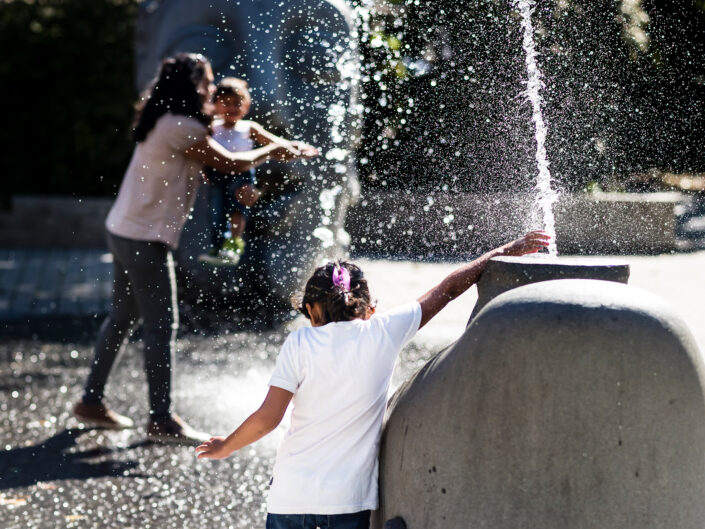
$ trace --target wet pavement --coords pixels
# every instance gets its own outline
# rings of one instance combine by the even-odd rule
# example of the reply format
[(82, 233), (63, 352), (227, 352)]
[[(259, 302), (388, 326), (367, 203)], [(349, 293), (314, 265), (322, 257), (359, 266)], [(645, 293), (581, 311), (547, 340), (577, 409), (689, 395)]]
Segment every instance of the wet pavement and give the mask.
[[(15, 329), (11, 335), (4, 333), (0, 345), (0, 528), (169, 528), (214, 527), (254, 528), (264, 526), (264, 501), (275, 450), (285, 428), (285, 423), (269, 436), (225, 461), (196, 461), (191, 448), (155, 445), (145, 442), (144, 430), (147, 414), (147, 393), (141, 363), (141, 347), (137, 341), (131, 341), (118, 361), (106, 392), (109, 404), (135, 419), (138, 427), (129, 431), (83, 430), (70, 414), (71, 406), (79, 397), (90, 359), (97, 320), (86, 311), (73, 313), (70, 319), (32, 317), (23, 329), (23, 317), (0, 321), (1, 330)], [(195, 426), (216, 434), (226, 434), (259, 405), (267, 390), (266, 384), (279, 347), (290, 329), (305, 323), (299, 318), (276, 330), (239, 329), (235, 324), (218, 336), (183, 331), (178, 340), (173, 386), (174, 410)], [(702, 351), (705, 347), (704, 281), (705, 251), (648, 257), (624, 257), (632, 267), (630, 284), (652, 291), (672, 304), (688, 323)], [(415, 298), (444, 277), (456, 264), (378, 261), (360, 260), (381, 310)], [(460, 335), (477, 296), (473, 290), (456, 301), (423, 329), (403, 352), (392, 383), (397, 386), (432, 355)], [(103, 277), (95, 288), (105, 288), (107, 279)]]

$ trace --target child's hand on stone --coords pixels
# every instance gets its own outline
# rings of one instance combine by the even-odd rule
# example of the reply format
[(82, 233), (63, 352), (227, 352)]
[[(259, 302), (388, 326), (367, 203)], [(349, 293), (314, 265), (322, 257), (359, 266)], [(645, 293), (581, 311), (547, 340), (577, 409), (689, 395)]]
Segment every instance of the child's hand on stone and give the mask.
[(218, 436), (216, 437), (212, 437), (200, 445), (195, 449), (198, 459), (206, 458), (211, 459), (223, 459), (228, 457), (230, 453), (225, 446), (225, 437)]
[(502, 247), (502, 255), (519, 256), (532, 253), (535, 253), (549, 245), (550, 236), (543, 231), (537, 231), (532, 231), (520, 238), (507, 244)]

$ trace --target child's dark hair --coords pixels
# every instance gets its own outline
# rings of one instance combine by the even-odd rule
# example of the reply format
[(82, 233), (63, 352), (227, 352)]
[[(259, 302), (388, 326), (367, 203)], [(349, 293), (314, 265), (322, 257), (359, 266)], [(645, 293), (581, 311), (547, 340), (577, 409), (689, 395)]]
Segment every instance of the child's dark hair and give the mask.
[[(308, 280), (300, 303), (297, 308), (307, 319), (312, 319), (305, 305), (317, 303), (321, 306), (324, 323), (348, 321), (364, 317), (373, 306), (367, 282), (360, 268), (352, 263), (338, 260), (317, 268)], [(349, 283), (344, 280), (349, 278)]]
[(136, 106), (135, 120), (133, 126), (133, 139), (138, 142), (143, 141), (161, 116), (168, 113), (189, 116), (195, 118), (206, 126), (210, 125), (211, 117), (203, 112), (204, 104), (203, 96), (198, 92), (198, 87), (206, 72), (206, 66), (210, 62), (200, 54), (186, 53), (181, 53), (171, 57), (164, 59), (157, 76)]
[(218, 82), (213, 98), (216, 99), (220, 97), (235, 96), (239, 97), (242, 100), (249, 100), (250, 98), (248, 83), (243, 79), (232, 77), (225, 77)]

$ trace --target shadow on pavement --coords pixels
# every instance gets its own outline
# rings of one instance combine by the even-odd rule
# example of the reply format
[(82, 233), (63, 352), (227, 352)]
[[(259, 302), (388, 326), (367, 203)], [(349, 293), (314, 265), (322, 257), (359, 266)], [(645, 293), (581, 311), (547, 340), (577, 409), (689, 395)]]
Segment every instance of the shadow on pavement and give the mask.
[[(110, 459), (98, 461), (90, 461), (90, 459), (135, 449), (148, 443), (146, 441), (133, 444), (123, 448), (95, 448), (80, 452), (70, 452), (69, 450), (77, 445), (77, 438), (89, 430), (79, 429), (66, 429), (38, 444), (0, 452), (0, 490), (32, 486), (39, 482), (69, 479), (84, 479), (117, 476), (124, 476), (124, 472), (137, 466), (138, 462), (133, 460), (121, 461)], [(141, 477), (135, 473), (129, 477)]]

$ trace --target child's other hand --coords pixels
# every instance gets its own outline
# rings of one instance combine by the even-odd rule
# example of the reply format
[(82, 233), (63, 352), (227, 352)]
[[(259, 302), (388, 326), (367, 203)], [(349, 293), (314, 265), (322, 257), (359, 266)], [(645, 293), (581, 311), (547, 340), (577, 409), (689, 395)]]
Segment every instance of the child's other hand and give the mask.
[(539, 250), (548, 246), (550, 241), (550, 236), (543, 231), (531, 231), (520, 238), (507, 244), (502, 247), (502, 255), (519, 256), (538, 252)]
[(206, 458), (211, 459), (222, 459), (226, 458), (231, 454), (225, 447), (225, 438), (220, 436), (216, 437), (213, 437), (203, 443), (197, 447), (195, 449), (198, 459)]
[(320, 151), (315, 147), (309, 144), (303, 142), (297, 141), (291, 141), (292, 145), (301, 152), (301, 158), (308, 159), (316, 157), (320, 155)]
[(289, 145), (281, 145), (272, 150), (270, 154), (271, 158), (281, 161), (289, 161), (301, 158), (302, 154), (293, 144)]

